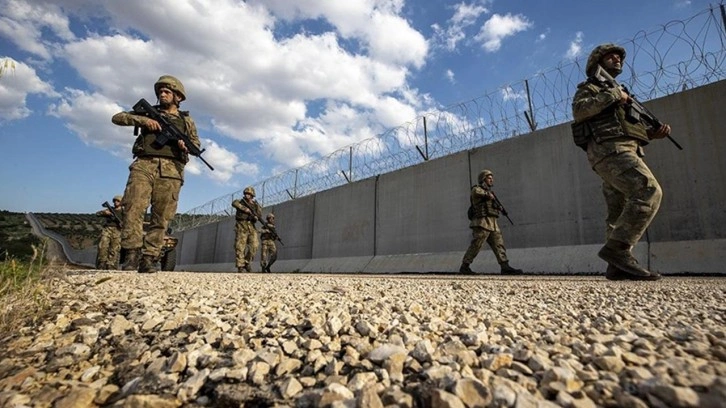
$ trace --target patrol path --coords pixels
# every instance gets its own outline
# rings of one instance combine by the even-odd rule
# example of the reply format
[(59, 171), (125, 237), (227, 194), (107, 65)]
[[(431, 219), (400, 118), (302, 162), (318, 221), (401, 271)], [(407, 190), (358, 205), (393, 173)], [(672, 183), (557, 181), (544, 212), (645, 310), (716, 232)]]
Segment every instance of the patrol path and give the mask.
[(449, 407), (478, 406), (655, 406), (716, 407), (726, 399), (726, 280), (720, 278), (667, 277), (657, 282), (610, 282), (601, 277), (477, 276), (246, 274), (167, 272), (151, 274), (73, 271), (51, 285), (52, 311), (35, 326), (24, 327), (0, 341), (0, 405), (26, 404), (32, 406), (253, 406), (426, 406)]

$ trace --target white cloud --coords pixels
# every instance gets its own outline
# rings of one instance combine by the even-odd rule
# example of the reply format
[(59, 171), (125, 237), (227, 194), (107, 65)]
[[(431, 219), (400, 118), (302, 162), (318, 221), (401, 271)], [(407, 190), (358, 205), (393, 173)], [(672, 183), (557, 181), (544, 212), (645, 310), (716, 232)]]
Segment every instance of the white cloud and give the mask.
[(419, 69), (424, 64), (428, 51), (428, 45), (423, 35), (414, 29), (400, 14), (404, 4), (403, 0), (326, 1), (314, 0), (302, 0), (292, 2), (288, 0), (249, 0), (251, 4), (267, 7), (274, 15), (286, 20), (293, 21), (322, 18), (332, 25), (342, 38), (361, 41), (371, 58), (387, 63), (411, 65)]
[(27, 106), (27, 96), (33, 94), (38, 94), (50, 97), (57, 97), (58, 95), (53, 89), (51, 85), (39, 78), (35, 70), (31, 67), (6, 56), (0, 56), (0, 67), (2, 71), (0, 78), (0, 123), (2, 122), (22, 119), (27, 117), (32, 113), (31, 109)]
[(465, 29), (476, 23), (479, 17), (483, 14), (490, 13), (484, 4), (475, 2), (470, 4), (464, 3), (460, 3), (454, 6), (454, 14), (447, 22), (446, 28), (443, 28), (437, 24), (432, 25), (437, 43), (447, 50), (452, 51), (456, 49), (458, 43), (466, 38)]
[(42, 35), (43, 31), (47, 30), (57, 39), (64, 41), (72, 40), (74, 36), (69, 27), (69, 21), (59, 6), (52, 4), (37, 3), (33, 4), (27, 1), (15, 0), (0, 0), (0, 10), (4, 10), (0, 16), (0, 36), (6, 37), (19, 48), (46, 60), (52, 58), (53, 48), (53, 38), (43, 40)]
[(453, 71), (449, 69), (447, 69), (445, 73), (445, 76), (449, 82), (453, 84), (456, 83), (455, 75)]
[(478, 33), (474, 38), (476, 41), (481, 43), (483, 48), (488, 52), (494, 52), (500, 49), (503, 40), (506, 38), (528, 29), (532, 27), (532, 23), (528, 21), (526, 17), (522, 15), (513, 15), (509, 13), (503, 16), (498, 14), (493, 14), (490, 19), (485, 22)]
[(583, 32), (576, 32), (575, 39), (570, 42), (569, 47), (565, 54), (565, 58), (574, 60), (575, 59), (582, 54), (582, 45), (584, 36)]
[(503, 100), (507, 101), (526, 100), (526, 94), (524, 90), (516, 91), (510, 86), (506, 86), (500, 90)]

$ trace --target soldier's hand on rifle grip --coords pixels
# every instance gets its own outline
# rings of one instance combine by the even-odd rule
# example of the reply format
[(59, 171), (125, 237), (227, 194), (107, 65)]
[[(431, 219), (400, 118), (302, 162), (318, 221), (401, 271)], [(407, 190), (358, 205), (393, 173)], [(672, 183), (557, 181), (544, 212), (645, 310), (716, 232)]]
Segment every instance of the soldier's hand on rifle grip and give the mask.
[(621, 95), (620, 104), (624, 105), (628, 103), (630, 101), (630, 97), (628, 94), (628, 93), (621, 89), (621, 91), (620, 89)]
[(179, 139), (181, 140), (178, 140), (178, 147), (183, 151), (186, 153), (189, 153), (189, 151), (185, 144), (183, 140)]
[(162, 128), (160, 124), (155, 120), (153, 119), (147, 118), (145, 125), (146, 128), (153, 132), (160, 131)]
[(648, 136), (652, 139), (661, 139), (666, 137), (670, 135), (671, 131), (671, 127), (667, 124), (663, 124), (658, 130), (654, 131), (650, 131), (648, 132)]

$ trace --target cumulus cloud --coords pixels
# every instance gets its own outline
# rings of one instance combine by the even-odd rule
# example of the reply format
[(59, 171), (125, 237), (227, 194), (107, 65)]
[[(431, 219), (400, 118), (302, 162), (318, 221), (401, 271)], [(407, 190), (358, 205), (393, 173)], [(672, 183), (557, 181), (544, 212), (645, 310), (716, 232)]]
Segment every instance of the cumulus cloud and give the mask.
[(32, 113), (31, 109), (27, 106), (27, 96), (33, 94), (37, 94), (52, 98), (58, 96), (50, 84), (42, 80), (37, 74), (35, 69), (23, 63), (6, 56), (0, 56), (0, 95), (0, 123), (9, 121), (22, 119), (27, 117)]
[[(51, 58), (55, 47), (54, 40), (70, 41), (75, 38), (69, 27), (69, 21), (59, 6), (54, 4), (36, 3), (19, 0), (0, 0), (0, 7), (3, 11), (0, 17), (0, 36), (4, 36), (14, 43), (18, 48), (46, 60)], [(50, 33), (49, 38), (43, 38), (43, 33), (46, 29)]]
[(454, 6), (454, 14), (447, 22), (445, 28), (435, 23), (432, 27), (434, 31), (437, 44), (449, 51), (453, 51), (457, 48), (457, 44), (466, 38), (466, 29), (475, 24), (481, 15), (489, 13), (489, 9), (484, 5), (488, 2), (476, 2), (472, 3), (460, 3)]
[(520, 14), (514, 15), (508, 13), (505, 15), (494, 14), (484, 23), (479, 32), (474, 38), (477, 42), (481, 43), (482, 48), (488, 52), (496, 52), (501, 48), (502, 42), (505, 38), (509, 37), (526, 30), (532, 27), (532, 23), (524, 16)]
[(568, 59), (575, 59), (582, 54), (582, 45), (584, 36), (583, 32), (577, 32), (574, 39), (570, 42), (569, 47), (564, 56)]

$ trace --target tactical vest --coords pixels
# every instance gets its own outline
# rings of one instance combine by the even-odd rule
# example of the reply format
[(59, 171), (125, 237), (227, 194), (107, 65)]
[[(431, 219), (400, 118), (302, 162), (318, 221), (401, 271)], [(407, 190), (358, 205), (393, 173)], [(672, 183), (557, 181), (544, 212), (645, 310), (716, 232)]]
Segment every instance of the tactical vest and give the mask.
[[(498, 218), (500, 214), (500, 210), (495, 201), (495, 200), (486, 199), (477, 195), (472, 194), (471, 197), (472, 205), (474, 212), (474, 218), (478, 218), (493, 217)], [(483, 188), (486, 192), (488, 189), (476, 185), (472, 186), (472, 190), (477, 187)]]
[[(119, 229), (121, 228), (116, 221), (113, 215), (104, 215), (104, 227), (114, 227)], [(123, 208), (118, 209), (114, 208), (114, 210), (119, 219), (123, 221), (123, 216), (124, 218), (123, 212)]]
[[(166, 144), (160, 146), (155, 141), (158, 132), (149, 132), (147, 128), (142, 128), (141, 134), (136, 139), (132, 149), (133, 157), (165, 157), (181, 161), (184, 163), (188, 162), (188, 154), (179, 148), (177, 140), (168, 140)], [(167, 117), (171, 123), (181, 131), (188, 135), (188, 127), (187, 120), (190, 120), (188, 111), (179, 111), (180, 116), (168, 115), (162, 111), (161, 114)]]
[[(258, 218), (252, 214), (249, 214), (240, 209), (236, 209), (236, 213), (235, 217), (236, 221), (254, 221)], [(256, 204), (257, 203), (253, 204), (247, 203), (253, 208), (256, 210), (258, 209), (258, 205)], [(241, 198), (240, 201), (244, 200), (244, 198)]]
[[(617, 103), (607, 108), (585, 121), (588, 125), (594, 139), (597, 143), (607, 140), (626, 137), (636, 139), (643, 145), (648, 144), (650, 140), (647, 135), (646, 129), (644, 123), (632, 123), (626, 119), (626, 115), (625, 106)], [(596, 83), (589, 81), (587, 86), (596, 92), (600, 92), (603, 87)]]
[[(263, 227), (261, 231), (261, 240), (270, 240), (274, 241), (275, 237), (269, 228)], [(268, 223), (268, 225), (274, 228), (274, 224)]]

